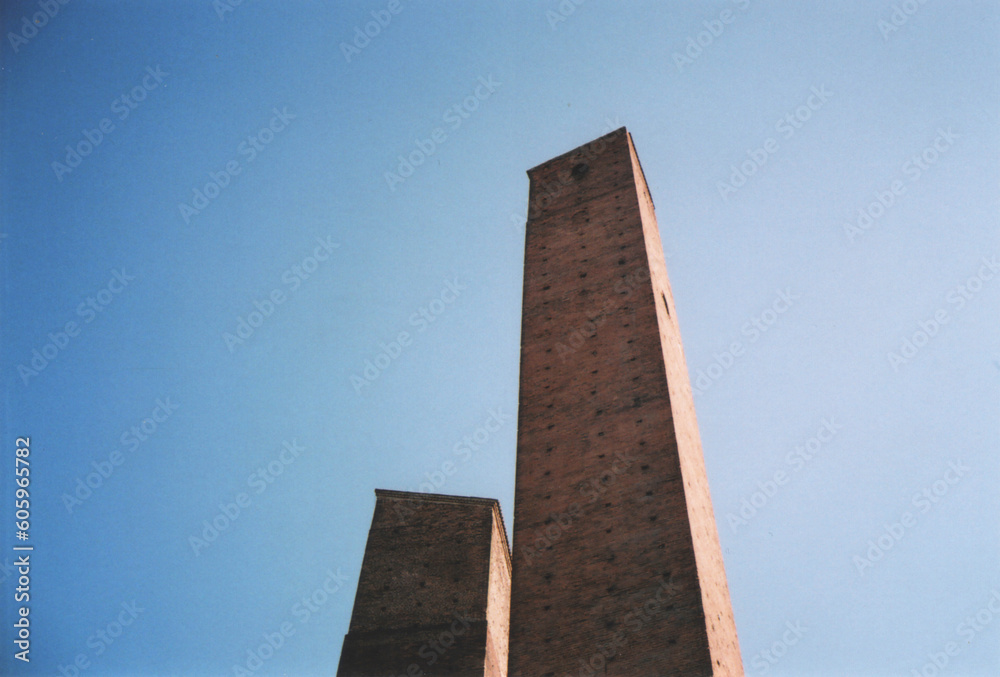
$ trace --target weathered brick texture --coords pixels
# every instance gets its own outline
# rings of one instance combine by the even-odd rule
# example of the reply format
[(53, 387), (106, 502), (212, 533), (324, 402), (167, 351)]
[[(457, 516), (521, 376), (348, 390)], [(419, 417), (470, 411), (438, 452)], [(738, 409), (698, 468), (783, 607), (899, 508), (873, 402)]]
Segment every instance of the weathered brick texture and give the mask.
[(343, 645), (338, 677), (443, 676), (471, 676), (502, 677), (506, 676), (507, 638), (511, 562), (499, 506), (496, 500), (377, 490), (376, 505), (348, 632)]
[(629, 134), (624, 128), (530, 170), (529, 216), (526, 231), (510, 635), (509, 671), (512, 677), (562, 677), (579, 674), (624, 677), (742, 675), (743, 671), (683, 351), (652, 202)]

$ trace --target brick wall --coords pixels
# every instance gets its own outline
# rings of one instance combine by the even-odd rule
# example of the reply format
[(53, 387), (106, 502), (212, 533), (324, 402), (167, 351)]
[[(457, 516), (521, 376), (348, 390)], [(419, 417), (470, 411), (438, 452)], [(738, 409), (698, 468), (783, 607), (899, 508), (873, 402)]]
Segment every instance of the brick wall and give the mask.
[(684, 360), (651, 200), (628, 134), (624, 128), (531, 170), (523, 300), (509, 669), (512, 677), (563, 677), (567, 674), (626, 675), (742, 675), (742, 670)]
[(338, 673), (339, 677), (387, 677), (391, 675), (487, 675), (501, 677), (506, 674), (506, 666), (499, 666), (498, 646), (506, 656), (507, 601), (501, 599), (509, 587), (509, 554), (496, 500), (377, 490), (377, 499), (348, 633), (345, 639)]

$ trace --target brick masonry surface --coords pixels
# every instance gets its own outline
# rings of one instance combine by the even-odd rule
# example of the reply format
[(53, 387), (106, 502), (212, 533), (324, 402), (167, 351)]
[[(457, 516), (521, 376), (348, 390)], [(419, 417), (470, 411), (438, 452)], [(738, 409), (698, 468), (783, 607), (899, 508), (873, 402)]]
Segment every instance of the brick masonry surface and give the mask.
[(515, 499), (509, 669), (511, 677), (702, 675), (743, 675), (743, 671), (701, 449), (690, 386), (653, 206), (630, 135), (623, 128), (530, 170), (529, 210), (526, 237)]
[(743, 671), (684, 355), (651, 196), (629, 133), (623, 128), (528, 171), (530, 186), (526, 233), (515, 498), (512, 560), (498, 503), (493, 500), (379, 490), (352, 615), (338, 673), (341, 677), (456, 676), (567, 677), (742, 676)]
[(498, 504), (495, 500), (376, 490), (376, 505), (365, 553), (348, 634), (344, 640), (338, 675), (342, 677), (438, 676), (479, 675), (502, 677), (506, 672), (510, 569), (509, 549)]

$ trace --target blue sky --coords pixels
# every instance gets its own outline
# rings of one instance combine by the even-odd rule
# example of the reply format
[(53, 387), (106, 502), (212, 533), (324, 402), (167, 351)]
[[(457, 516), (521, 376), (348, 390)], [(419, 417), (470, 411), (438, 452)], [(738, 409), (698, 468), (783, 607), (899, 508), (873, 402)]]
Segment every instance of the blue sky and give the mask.
[[(936, 658), (953, 675), (996, 675), (1000, 629), (998, 494), (1000, 243), (998, 236), (998, 5), (993, 2), (513, 2), (462, 6), (389, 0), (351, 3), (182, 0), (144, 3), (36, 1), (3, 3), (0, 221), (3, 484), (5, 564), (13, 561), (14, 439), (31, 437), (31, 664), (21, 664), (5, 641), (0, 673), (79, 674), (229, 674), (281, 627), (293, 629), (252, 674), (328, 674), (335, 668), (349, 619), (376, 487), (495, 497), (512, 523), (526, 170), (624, 124), (632, 132), (656, 206), (692, 381), (703, 444), (747, 675), (930, 675)], [(5, 634), (14, 622), (14, 578), (1, 569)], [(453, 450), (478, 434), (480, 442), (466, 462)], [(444, 463), (459, 459), (454, 474), (435, 484)]]

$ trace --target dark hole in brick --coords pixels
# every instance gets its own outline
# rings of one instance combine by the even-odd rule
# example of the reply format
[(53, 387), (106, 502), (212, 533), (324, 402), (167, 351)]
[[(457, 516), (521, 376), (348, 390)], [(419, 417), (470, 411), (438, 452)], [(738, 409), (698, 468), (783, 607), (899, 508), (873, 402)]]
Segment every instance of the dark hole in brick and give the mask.
[(550, 430), (554, 428), (555, 427), (554, 424), (549, 424), (547, 427), (548, 430)]
[(609, 502), (604, 504), (604, 507), (611, 507), (612, 505), (613, 504)]
[(605, 454), (599, 454), (598, 457), (599, 458), (603, 459), (605, 456)]
[(551, 572), (549, 572), (545, 574), (544, 577), (546, 580), (551, 580), (551, 579), (553, 576)]
[(590, 394), (592, 395), (596, 395), (597, 390), (594, 390), (590, 391)]
[(646, 464), (645, 465), (641, 465), (641, 470), (644, 471), (648, 470), (650, 465)]
[(612, 528), (607, 528), (606, 531), (606, 533), (610, 533), (612, 532)]
[(647, 491), (645, 495), (647, 496), (651, 496), (653, 495), (653, 491), (649, 490), (651, 491)]
[(657, 520), (657, 516), (655, 515), (649, 517), (649, 521), (651, 521), (652, 522)]
[(589, 166), (585, 163), (578, 163), (571, 169), (571, 174), (574, 179), (579, 180), (583, 178), (587, 174), (589, 170)]
[(622, 258), (618, 260), (618, 265), (625, 265), (626, 263), (626, 259)]
[(595, 375), (597, 374), (599, 370), (594, 370), (590, 373)]
[(458, 599), (457, 597), (453, 597), (452, 600), (452, 602), (457, 604), (458, 603)]
[(550, 285), (545, 285), (547, 286), (543, 286), (543, 290), (547, 290), (550, 289)]
[(582, 278), (586, 278), (587, 274), (586, 272), (581, 272), (580, 274), (579, 272), (579, 277)]
[(422, 607), (422, 602), (418, 601), (416, 602), (416, 606), (421, 607)]
[(544, 476), (548, 476), (550, 475), (550, 471), (545, 471)]
[(546, 611), (550, 610), (551, 608), (551, 606), (550, 605), (546, 605), (542, 608)]
[(426, 587), (426, 583), (424, 581), (420, 581), (419, 583), (419, 587), (423, 588)]
[(600, 415), (603, 414), (603, 410), (602, 409), (598, 409), (596, 412), (596, 415)]
[(546, 449), (547, 452), (551, 452), (552, 451), (554, 447), (551, 447), (551, 446)]
[(597, 433), (599, 437), (603, 437), (605, 435), (604, 431), (601, 431)]
[(633, 400), (633, 407), (640, 407), (642, 404), (642, 398), (640, 397), (634, 397)]

